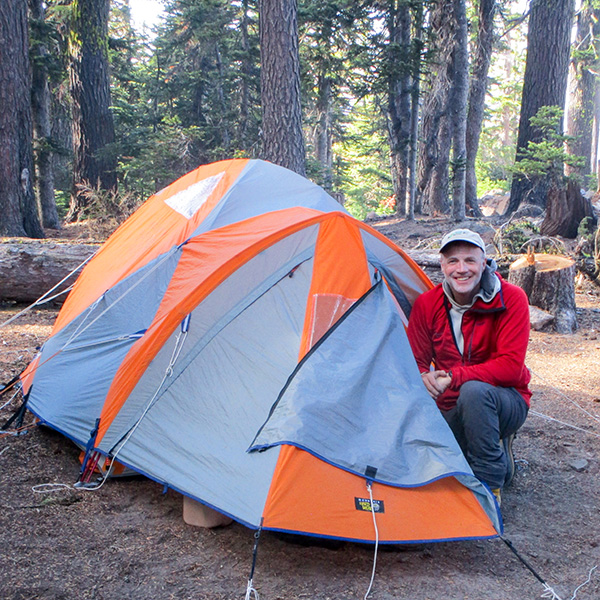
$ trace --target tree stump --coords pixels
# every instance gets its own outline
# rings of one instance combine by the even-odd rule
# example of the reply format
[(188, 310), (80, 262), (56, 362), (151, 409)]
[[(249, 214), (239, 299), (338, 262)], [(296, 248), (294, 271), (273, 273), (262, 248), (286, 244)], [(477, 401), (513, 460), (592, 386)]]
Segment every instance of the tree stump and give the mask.
[(578, 185), (570, 179), (566, 186), (554, 183), (548, 191), (546, 216), (541, 224), (540, 233), (546, 236), (554, 236), (559, 235), (573, 240), (577, 237), (579, 224), (586, 217), (591, 217), (595, 220), (593, 208), (590, 200), (583, 196)]
[(575, 275), (575, 262), (568, 257), (548, 254), (534, 254), (530, 252), (517, 260), (510, 266), (508, 280), (522, 288), (527, 294), (530, 304), (547, 311), (554, 315), (554, 328), (559, 333), (573, 333), (577, 328), (574, 281)]

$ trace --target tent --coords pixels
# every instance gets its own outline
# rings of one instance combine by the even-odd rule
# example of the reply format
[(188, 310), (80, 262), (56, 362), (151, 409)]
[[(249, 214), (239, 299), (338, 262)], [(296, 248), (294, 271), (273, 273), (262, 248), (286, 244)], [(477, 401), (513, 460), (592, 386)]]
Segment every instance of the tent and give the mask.
[(107, 456), (250, 527), (358, 541), (411, 542), (493, 537), (502, 531), (501, 517), (490, 491), (475, 478), (440, 413), (423, 386), (404, 331), (413, 300), (432, 284), (405, 253), (369, 226), (351, 217), (318, 186), (283, 168), (258, 160), (236, 159), (200, 167), (153, 196), (116, 231), (83, 270), (57, 318), (53, 332), (23, 377), (30, 410), (43, 422), (89, 450), (87, 456)]

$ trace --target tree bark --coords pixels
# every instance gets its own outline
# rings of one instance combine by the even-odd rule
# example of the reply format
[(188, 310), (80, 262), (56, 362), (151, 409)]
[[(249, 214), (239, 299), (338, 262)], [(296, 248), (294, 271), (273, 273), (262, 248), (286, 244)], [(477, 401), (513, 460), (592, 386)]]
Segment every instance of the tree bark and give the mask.
[[(557, 106), (562, 109), (565, 103), (570, 47), (570, 38), (574, 6), (574, 0), (534, 0), (531, 4), (526, 61), (517, 145), (517, 163), (522, 157), (522, 152), (528, 148), (529, 142), (541, 142), (541, 133), (531, 125), (530, 120), (542, 106)], [(529, 178), (516, 174), (512, 181), (510, 201), (506, 212), (512, 213), (525, 201), (542, 207), (546, 207), (546, 194), (549, 183), (542, 178)]]
[(415, 33), (412, 42), (412, 50), (411, 63), (412, 67), (411, 82), (411, 113), (410, 136), (408, 193), (409, 197), (407, 202), (406, 215), (406, 219), (413, 220), (416, 212), (420, 212), (421, 207), (417, 205), (417, 196), (416, 192), (418, 155), (419, 125), (419, 115), (420, 111), (419, 107), (421, 92), (420, 88), (422, 56), (423, 48), (422, 35), (424, 8), (422, 3), (418, 3), (415, 9), (414, 22)]
[(449, 100), (449, 113), (451, 122), (452, 138), (452, 217), (456, 222), (465, 220), (465, 191), (466, 149), (466, 134), (467, 108), (469, 89), (468, 31), (465, 0), (453, 0), (453, 10), (456, 27), (452, 64), (452, 82)]
[[(9, 240), (0, 244), (0, 300), (24, 303), (30, 303), (41, 297), (63, 279), (89, 257), (97, 251), (100, 245), (92, 244), (81, 244), (57, 243), (53, 241), (21, 243)], [(58, 291), (65, 289), (74, 282), (77, 275), (73, 275)], [(55, 300), (54, 304), (62, 304), (67, 295), (62, 295)]]
[(466, 164), (465, 201), (474, 216), (482, 216), (478, 205), (477, 182), (475, 167), (484, 114), (488, 75), (494, 39), (494, 19), (496, 11), (496, 0), (479, 0), (478, 7), (478, 24), (477, 39), (472, 62), (472, 73), (470, 82), (466, 136)]
[(108, 54), (108, 21), (110, 0), (73, 0), (74, 17), (70, 37), (70, 83), (73, 102), (73, 149), (74, 153), (73, 176), (73, 186), (69, 214), (66, 220), (73, 221), (79, 217), (87, 202), (83, 194), (79, 193), (77, 184), (84, 184), (106, 190), (115, 190), (117, 185), (116, 158), (110, 154), (110, 146), (115, 140), (113, 119), (111, 111), (110, 82)]
[(388, 120), (388, 135), (390, 143), (392, 180), (396, 202), (396, 213), (402, 217), (406, 212), (410, 140), (411, 102), (411, 67), (410, 62), (411, 54), (410, 37), (411, 23), (410, 4), (405, 0), (391, 0), (389, 4), (388, 17), (388, 44), (387, 48), (388, 94), (387, 114)]
[(331, 193), (333, 186), (333, 164), (332, 141), (332, 83), (331, 78), (322, 73), (318, 78), (317, 121), (314, 141), (316, 152), (316, 157), (321, 170), (322, 187)]
[(450, 68), (452, 57), (454, 29), (453, 22), (453, 0), (437, 0), (431, 14), (429, 27), (433, 59), (427, 77), (422, 112), (421, 143), (418, 162), (417, 202), (421, 205), (423, 211), (432, 215), (444, 214), (448, 211), (449, 155), (451, 144), (451, 133), (448, 118), (448, 104), (451, 82)]
[(227, 156), (230, 152), (231, 138), (229, 130), (229, 125), (227, 117), (228, 113), (228, 109), (223, 88), (223, 82), (225, 78), (219, 43), (215, 43), (215, 60), (218, 72), (217, 87), (217, 91), (221, 112), (221, 134), (223, 149)]
[[(48, 55), (47, 47), (38, 38), (36, 46), (31, 50), (34, 57), (32, 65), (32, 89), (31, 93), (34, 122), (34, 130), (38, 147), (36, 159), (38, 194), (42, 217), (43, 226), (47, 228), (59, 229), (61, 225), (58, 215), (55, 199), (54, 176), (52, 157), (52, 139), (50, 113), (50, 105), (51, 101), (48, 80), (48, 71), (45, 61)], [(45, 8), (42, 0), (29, 0), (31, 16), (34, 23), (41, 25), (45, 22)], [(37, 36), (41, 38), (41, 32)]]
[(577, 328), (574, 282), (575, 270), (575, 264), (573, 260), (562, 256), (542, 254), (521, 257), (510, 266), (508, 281), (522, 287), (527, 295), (531, 304), (549, 312), (555, 316), (554, 326), (558, 333), (573, 333)]
[(594, 135), (594, 122), (596, 98), (598, 91), (598, 70), (600, 66), (600, 60), (597, 53), (600, 49), (600, 10), (593, 7), (591, 0), (586, 0), (577, 16), (577, 33), (575, 43), (575, 52), (570, 64), (570, 81), (569, 102), (567, 114), (567, 134), (573, 138), (567, 141), (568, 152), (573, 155), (583, 157), (585, 161), (582, 167), (566, 166), (566, 173), (580, 175), (583, 183), (583, 177), (591, 173), (593, 169), (592, 156), (592, 146)]
[(305, 157), (305, 149), (302, 128), (302, 115), (300, 97), (300, 77), (297, 14), (297, 0), (260, 0), (259, 7), (260, 51), (261, 61), (261, 82), (263, 158), (292, 170), (302, 175), (306, 174)]
[(584, 217), (594, 217), (594, 212), (590, 200), (584, 197), (581, 193), (579, 185), (574, 181), (570, 179), (565, 186), (561, 180), (550, 185), (548, 192), (548, 197), (546, 215), (540, 227), (540, 234), (548, 236), (560, 235), (570, 239), (577, 238), (579, 225)]
[(252, 77), (252, 65), (250, 56), (248, 0), (242, 0), (241, 9), (242, 9), (240, 22), (242, 49), (241, 66), (241, 82), (240, 105), (239, 132), (240, 145), (243, 150), (247, 150), (248, 142), (249, 115), (250, 97), (250, 81)]
[(27, 14), (27, 3), (19, 0), (1, 0), (0, 5), (0, 235), (25, 236), (43, 239), (44, 233), (39, 221), (33, 187), (33, 174), (34, 170), (32, 144), (33, 132), (30, 91), (31, 87)]

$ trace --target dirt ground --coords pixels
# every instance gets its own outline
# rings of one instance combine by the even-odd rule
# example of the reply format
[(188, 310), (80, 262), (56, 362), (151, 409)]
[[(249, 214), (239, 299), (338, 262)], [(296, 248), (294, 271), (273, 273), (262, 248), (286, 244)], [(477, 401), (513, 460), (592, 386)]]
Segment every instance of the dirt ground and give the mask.
[[(244, 598), (252, 561), (254, 533), (237, 523), (221, 529), (205, 530), (186, 525), (182, 518), (182, 496), (142, 477), (112, 480), (95, 492), (77, 491), (71, 487), (79, 475), (78, 449), (53, 430), (31, 426), (21, 435), (0, 436), (0, 599), (15, 600), (51, 599), (148, 600), (227, 599)], [(506, 537), (563, 600), (570, 599), (597, 564), (590, 581), (575, 593), (578, 600), (600, 599), (600, 289), (584, 284), (576, 295), (579, 330), (571, 335), (532, 331), (527, 362), (532, 371), (532, 410), (514, 445), (518, 469), (513, 485), (504, 491), (502, 508)], [(369, 599), (439, 600), (444, 599), (492, 600), (541, 598), (544, 588), (500, 539), (379, 548), (374, 586)], [(339, 599), (363, 598), (369, 585), (374, 555), (372, 546), (349, 543), (307, 546), (262, 532), (253, 583), (262, 600)], [(56, 309), (33, 310), (0, 330), (0, 381), (6, 381), (25, 367), (49, 334)], [(391, 219), (372, 224), (406, 248), (424, 247), (447, 227), (447, 221), (433, 220), (408, 223)], [(33, 487), (49, 483), (66, 484), (53, 493), (37, 494)], [(0, 324), (24, 307), (0, 305)], [(0, 423), (10, 416), (14, 403), (0, 409)], [(9, 393), (0, 399), (0, 406), (10, 399)]]

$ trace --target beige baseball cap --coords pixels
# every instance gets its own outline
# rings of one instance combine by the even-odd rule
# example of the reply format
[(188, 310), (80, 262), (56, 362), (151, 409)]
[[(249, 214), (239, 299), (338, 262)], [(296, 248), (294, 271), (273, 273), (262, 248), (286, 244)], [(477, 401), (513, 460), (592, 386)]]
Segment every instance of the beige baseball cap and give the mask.
[(448, 245), (455, 242), (464, 242), (469, 243), (478, 247), (485, 253), (486, 251), (484, 241), (479, 234), (468, 229), (456, 229), (446, 234), (442, 240), (440, 248), (440, 252), (443, 252)]

